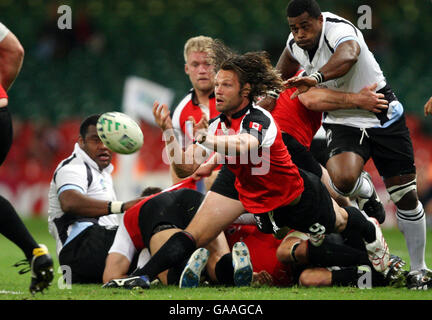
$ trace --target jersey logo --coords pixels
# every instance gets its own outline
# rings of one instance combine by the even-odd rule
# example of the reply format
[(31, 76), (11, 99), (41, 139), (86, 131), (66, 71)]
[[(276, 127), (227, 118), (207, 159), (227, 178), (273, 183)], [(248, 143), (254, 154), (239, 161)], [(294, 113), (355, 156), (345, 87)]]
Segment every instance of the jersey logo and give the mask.
[(259, 132), (263, 131), (262, 130), (262, 125), (256, 122), (250, 122), (249, 124), (249, 128), (251, 128), (257, 130)]

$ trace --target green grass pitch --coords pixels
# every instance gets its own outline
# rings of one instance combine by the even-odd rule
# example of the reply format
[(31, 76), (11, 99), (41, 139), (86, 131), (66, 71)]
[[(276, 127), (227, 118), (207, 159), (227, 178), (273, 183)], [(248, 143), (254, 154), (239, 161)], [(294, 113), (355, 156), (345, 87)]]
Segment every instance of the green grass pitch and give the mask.
[[(369, 300), (432, 300), (432, 290), (424, 291), (413, 291), (403, 288), (383, 288), (361, 289), (344, 287), (326, 288), (302, 288), (298, 287), (288, 288), (260, 287), (238, 288), (214, 287), (205, 287), (194, 289), (181, 290), (172, 286), (156, 286), (149, 290), (102, 289), (100, 285), (81, 285), (75, 284), (69, 289), (61, 286), (61, 281), (58, 262), (55, 256), (55, 243), (48, 232), (46, 219), (25, 219), (24, 222), (38, 242), (46, 244), (53, 255), (55, 260), (55, 278), (50, 288), (43, 294), (31, 295), (28, 290), (30, 279), (30, 274), (19, 275), (17, 268), (12, 267), (13, 264), (24, 257), (21, 251), (11, 242), (0, 234), (0, 300), (166, 300), (214, 300), (218, 301), (239, 300)], [(408, 257), (404, 239), (401, 233), (395, 229), (386, 229), (384, 232), (392, 253), (399, 255), (408, 262)], [(429, 245), (426, 249), (427, 264), (432, 267), (432, 253)], [(428, 231), (428, 243), (432, 242), (432, 232)]]

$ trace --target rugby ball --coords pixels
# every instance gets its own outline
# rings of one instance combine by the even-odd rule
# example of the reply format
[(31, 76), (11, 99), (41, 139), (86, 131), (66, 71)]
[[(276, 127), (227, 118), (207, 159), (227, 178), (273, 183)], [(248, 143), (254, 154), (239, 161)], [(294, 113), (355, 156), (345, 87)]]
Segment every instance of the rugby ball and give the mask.
[(139, 126), (132, 118), (125, 114), (120, 112), (107, 112), (100, 116), (97, 123), (97, 131), (100, 138), (106, 147), (110, 149), (111, 151), (122, 154), (131, 154), (139, 150), (143, 143), (143, 134)]

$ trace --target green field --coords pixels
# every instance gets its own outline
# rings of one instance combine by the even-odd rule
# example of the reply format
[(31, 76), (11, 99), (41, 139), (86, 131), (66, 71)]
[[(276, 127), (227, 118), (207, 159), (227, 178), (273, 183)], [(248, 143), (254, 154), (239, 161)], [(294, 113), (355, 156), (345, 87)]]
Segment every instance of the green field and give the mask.
[[(392, 288), (377, 288), (360, 290), (356, 288), (274, 288), (269, 287), (247, 288), (205, 287), (194, 289), (181, 290), (175, 287), (156, 286), (149, 290), (102, 289), (100, 285), (72, 285), (72, 289), (61, 289), (58, 284), (60, 275), (58, 262), (55, 258), (55, 278), (50, 289), (43, 294), (31, 295), (28, 291), (30, 274), (19, 275), (17, 268), (11, 267), (14, 263), (23, 258), (21, 251), (12, 243), (0, 235), (0, 300), (214, 300), (218, 301), (229, 300), (369, 300), (432, 300), (432, 290), (426, 291), (412, 291), (404, 288), (400, 289)], [(34, 236), (39, 242), (47, 245), (51, 253), (55, 254), (55, 243), (47, 231), (47, 224), (45, 219), (26, 219), (25, 223)], [(403, 237), (398, 230), (385, 230), (385, 235), (392, 252), (407, 260), (408, 258)], [(427, 252), (427, 264), (432, 267), (432, 253), (429, 246)], [(428, 244), (432, 239), (432, 232), (428, 232)]]

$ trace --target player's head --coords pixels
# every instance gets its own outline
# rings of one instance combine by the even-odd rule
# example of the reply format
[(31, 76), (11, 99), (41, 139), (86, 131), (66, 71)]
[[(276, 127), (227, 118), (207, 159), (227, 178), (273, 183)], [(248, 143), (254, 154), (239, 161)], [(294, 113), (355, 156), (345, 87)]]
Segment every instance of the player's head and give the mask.
[(146, 187), (142, 192), (140, 196), (142, 197), (146, 197), (160, 192), (162, 191), (162, 189), (158, 187)]
[(103, 144), (97, 133), (96, 125), (100, 114), (95, 114), (90, 116), (83, 120), (80, 127), (80, 134), (78, 142), (81, 149), (95, 162), (101, 170), (107, 167), (111, 162), (112, 158), (112, 154), (108, 148)]
[(292, 0), (287, 7), (287, 19), (296, 44), (304, 50), (311, 50), (318, 46), (323, 24), (323, 17), (318, 3), (314, 0)]
[(241, 55), (235, 55), (222, 62), (216, 76), (215, 84), (216, 106), (218, 111), (226, 113), (234, 113), (240, 110), (252, 101), (256, 101), (259, 96), (263, 96), (267, 91), (274, 90), (278, 91), (283, 89), (282, 79), (277, 71), (273, 68), (266, 52), (251, 52)]
[(198, 36), (189, 39), (185, 44), (184, 49), (185, 68), (185, 72), (188, 76), (194, 89), (204, 92), (212, 92), (214, 88), (214, 69), (209, 60), (209, 55), (212, 45), (213, 39), (205, 36)]

